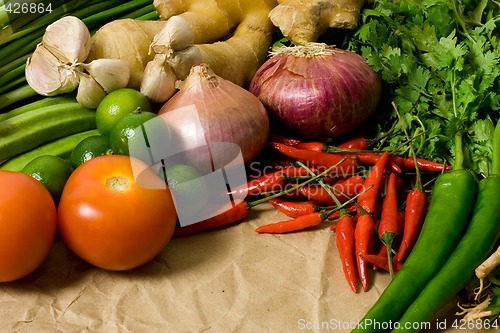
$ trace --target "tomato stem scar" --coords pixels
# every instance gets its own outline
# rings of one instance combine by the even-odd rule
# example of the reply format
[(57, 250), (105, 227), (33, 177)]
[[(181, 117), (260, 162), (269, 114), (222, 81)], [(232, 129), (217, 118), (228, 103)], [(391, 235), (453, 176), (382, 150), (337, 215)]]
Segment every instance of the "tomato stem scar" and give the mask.
[(130, 184), (129, 180), (127, 178), (120, 176), (114, 176), (106, 179), (106, 187), (111, 190), (117, 192), (123, 192), (129, 188)]

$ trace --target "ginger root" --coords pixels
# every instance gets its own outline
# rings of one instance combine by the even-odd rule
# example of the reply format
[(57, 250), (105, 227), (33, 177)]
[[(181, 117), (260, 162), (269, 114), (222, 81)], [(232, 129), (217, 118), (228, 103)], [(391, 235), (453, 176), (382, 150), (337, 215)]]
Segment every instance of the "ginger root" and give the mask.
[(351, 29), (356, 28), (361, 8), (372, 0), (154, 0), (154, 5), (160, 17), (159, 21), (116, 20), (101, 27), (93, 37), (93, 43), (88, 61), (101, 58), (115, 58), (124, 60), (129, 64), (130, 72), (129, 87), (139, 89), (154, 102), (164, 102), (176, 92), (176, 82), (180, 82), (186, 78), (192, 66), (204, 63), (219, 76), (243, 87), (247, 87), (256, 71), (266, 61), (276, 26), (296, 45), (315, 41), (329, 28), (342, 28)]
[[(277, 5), (276, 0), (193, 0), (189, 1), (175, 0), (155, 0), (154, 5), (160, 17), (160, 21), (142, 21), (127, 19), (117, 20), (103, 26), (95, 33), (88, 61), (100, 58), (117, 58), (127, 61), (131, 70), (129, 87), (142, 90), (154, 102), (164, 102), (175, 92), (171, 88), (172, 84), (160, 84), (173, 79), (181, 81), (186, 78), (192, 65), (206, 63), (217, 75), (241, 86), (248, 85), (254, 74), (266, 59), (275, 28), (269, 18), (269, 12)], [(144, 78), (144, 72), (150, 62), (153, 67), (166, 66), (160, 77)], [(171, 87), (163, 92), (150, 92), (158, 80), (158, 86)], [(166, 76), (175, 74), (175, 78)]]
[(292, 41), (296, 45), (304, 45), (310, 42), (316, 42), (321, 35), (329, 28), (354, 29), (358, 26), (359, 17), (362, 9), (366, 3), (371, 3), (371, 0), (278, 0), (278, 6), (271, 10), (269, 16), (274, 25), (279, 28), (285, 37)]

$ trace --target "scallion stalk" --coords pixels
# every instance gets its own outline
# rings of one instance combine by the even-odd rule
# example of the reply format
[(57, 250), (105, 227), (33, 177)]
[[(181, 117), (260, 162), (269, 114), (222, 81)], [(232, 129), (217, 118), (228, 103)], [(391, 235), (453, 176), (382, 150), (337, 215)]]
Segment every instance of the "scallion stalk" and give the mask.
[(159, 16), (157, 12), (155, 11), (144, 15), (136, 18), (136, 19), (141, 20), (158, 20), (159, 18)]
[(140, 17), (151, 13), (153, 12), (157, 13), (153, 4), (150, 4), (126, 14), (125, 15), (120, 17), (121, 18), (132, 18), (136, 19), (140, 18)]
[(37, 96), (37, 93), (27, 84), (8, 92), (4, 94), (0, 95), (0, 110), (17, 102), (31, 97)]
[(26, 82), (24, 75), (25, 70), (25, 66), (21, 66), (0, 77), (0, 94), (7, 92), (11, 90), (17, 86), (22, 84)]
[(22, 56), (11, 62), (1, 67), (0, 68), (0, 78), (10, 72), (15, 70), (19, 67), (25, 65), (28, 58), (29, 58), (29, 54), (25, 54), (27, 55)]
[(118, 17), (128, 12), (147, 5), (151, 3), (151, 0), (138, 0), (134, 1), (130, 1), (122, 4), (97, 13), (84, 18), (81, 18), (83, 22), (87, 25), (89, 29), (93, 29), (98, 25), (102, 25), (104, 22), (109, 21), (109, 17)]

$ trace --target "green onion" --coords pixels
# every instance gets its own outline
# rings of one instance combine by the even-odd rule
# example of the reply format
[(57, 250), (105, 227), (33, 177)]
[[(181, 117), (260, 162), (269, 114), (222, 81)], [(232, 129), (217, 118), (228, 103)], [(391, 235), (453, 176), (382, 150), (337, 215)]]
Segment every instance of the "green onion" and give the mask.
[(26, 84), (21, 87), (4, 94), (0, 95), (0, 110), (10, 105), (22, 100), (32, 97), (37, 96), (37, 94), (30, 86)]

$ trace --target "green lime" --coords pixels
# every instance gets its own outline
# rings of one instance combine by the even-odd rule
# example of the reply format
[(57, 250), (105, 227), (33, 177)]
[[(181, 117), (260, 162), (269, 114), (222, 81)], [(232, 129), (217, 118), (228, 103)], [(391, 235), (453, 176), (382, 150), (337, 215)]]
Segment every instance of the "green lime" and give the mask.
[(109, 138), (105, 136), (99, 135), (94, 135), (86, 138), (79, 142), (72, 151), (69, 160), (72, 166), (75, 168), (87, 161), (95, 157), (103, 155), (109, 155), (113, 153), (110, 144)]
[(109, 138), (112, 150), (116, 154), (129, 156), (129, 140), (133, 140), (137, 136), (144, 135), (141, 126), (147, 121), (158, 116), (151, 112), (134, 111), (130, 114), (126, 115), (115, 122), (110, 131)]
[(165, 171), (167, 183), (173, 195), (174, 200), (178, 209), (193, 211), (193, 214), (201, 210), (207, 203), (209, 194), (207, 185), (201, 173), (195, 168), (186, 164), (177, 164), (166, 169)]
[(96, 109), (96, 124), (97, 128), (102, 135), (109, 135), (111, 128), (117, 120), (137, 110), (148, 112), (153, 111), (150, 103), (146, 96), (134, 89), (128, 88), (123, 88), (113, 91), (105, 96)]
[(66, 182), (72, 173), (74, 169), (68, 161), (57, 156), (47, 155), (43, 155), (34, 159), (23, 168), (22, 172), (34, 178), (43, 184), (49, 192), (56, 203), (58, 202)]

